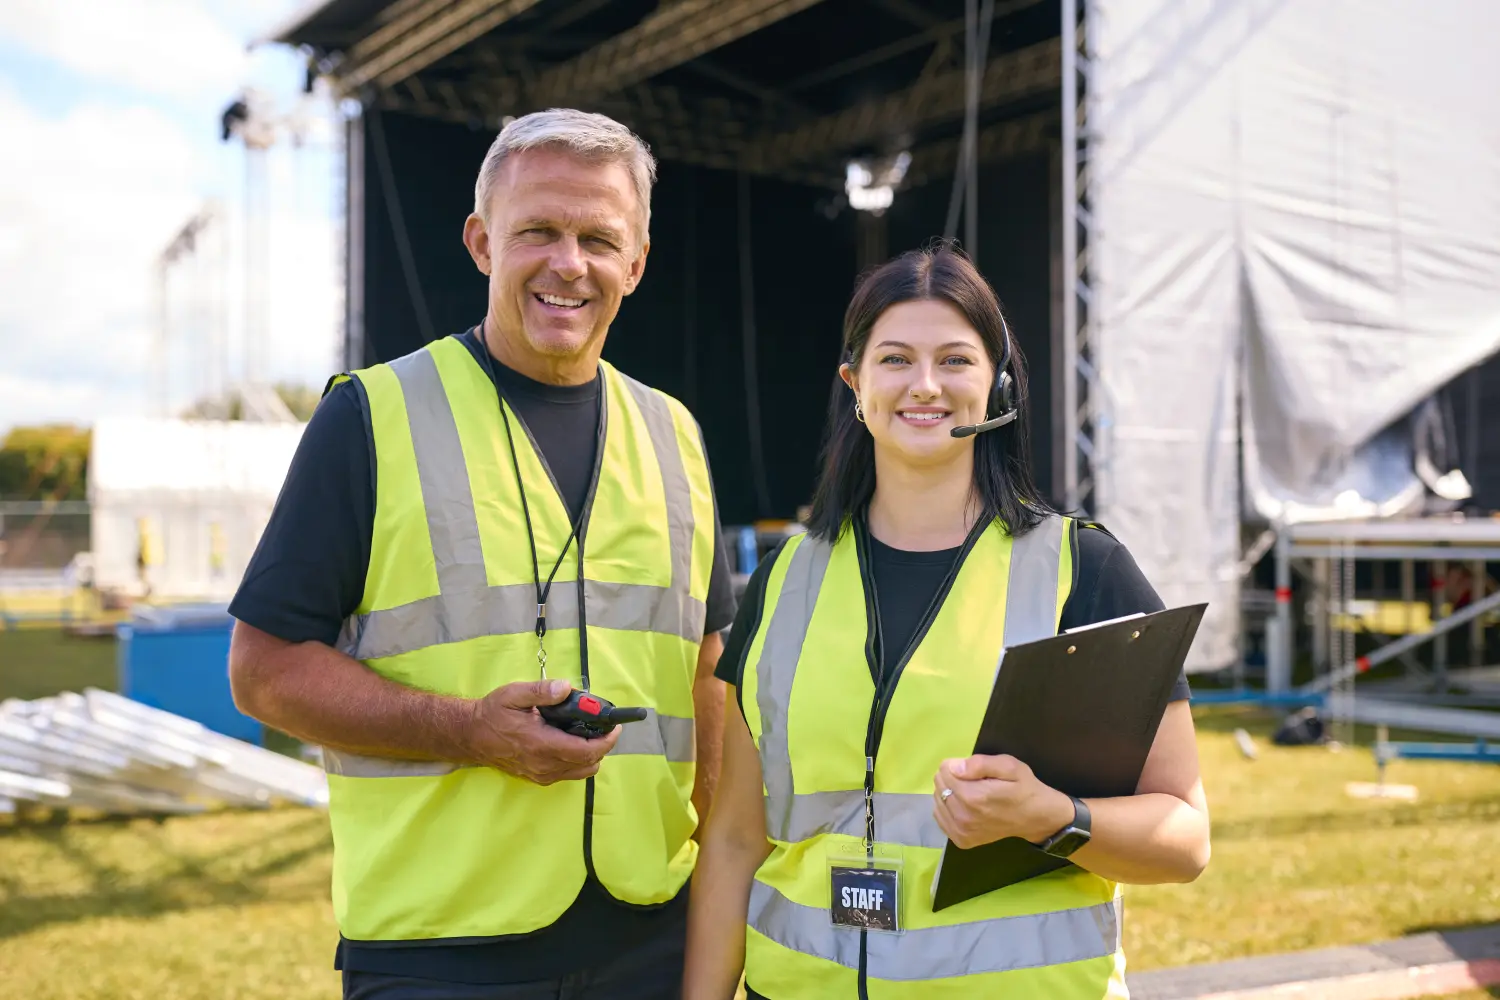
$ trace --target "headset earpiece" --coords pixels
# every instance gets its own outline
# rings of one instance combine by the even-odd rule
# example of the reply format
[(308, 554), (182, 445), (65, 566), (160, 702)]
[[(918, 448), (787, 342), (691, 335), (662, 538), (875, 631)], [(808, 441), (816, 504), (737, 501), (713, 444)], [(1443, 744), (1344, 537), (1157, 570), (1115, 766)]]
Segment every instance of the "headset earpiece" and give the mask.
[(1013, 411), (1015, 407), (1013, 382), (1008, 371), (1002, 370), (992, 388), (989, 406), (988, 418), (998, 417)]
[(980, 423), (955, 427), (949, 432), (953, 438), (966, 438), (1010, 424), (1018, 419), (1019, 414), (1016, 408), (1014, 382), (1009, 371), (1011, 360), (1010, 334), (1002, 315), (1001, 319), (1003, 339), (1002, 352), (997, 368), (997, 373), (990, 392), (986, 419)]
[(1012, 335), (1002, 311), (1001, 318), (1002, 355), (999, 362), (996, 380), (992, 388), (990, 407), (992, 417), (999, 417), (1015, 411), (1014, 382), (1009, 371), (1012, 358)]

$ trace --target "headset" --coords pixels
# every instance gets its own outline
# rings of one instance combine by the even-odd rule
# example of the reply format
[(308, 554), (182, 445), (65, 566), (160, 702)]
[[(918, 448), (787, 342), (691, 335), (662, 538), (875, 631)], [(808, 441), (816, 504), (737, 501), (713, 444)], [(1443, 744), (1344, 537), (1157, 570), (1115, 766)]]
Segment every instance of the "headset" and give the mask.
[(1011, 360), (1011, 335), (1002, 313), (1001, 319), (1003, 340), (1002, 355), (996, 379), (991, 391), (986, 420), (978, 424), (962, 425), (953, 428), (949, 434), (954, 438), (965, 438), (1009, 424), (1018, 419), (1019, 414), (1014, 397), (1014, 381), (1009, 371)]

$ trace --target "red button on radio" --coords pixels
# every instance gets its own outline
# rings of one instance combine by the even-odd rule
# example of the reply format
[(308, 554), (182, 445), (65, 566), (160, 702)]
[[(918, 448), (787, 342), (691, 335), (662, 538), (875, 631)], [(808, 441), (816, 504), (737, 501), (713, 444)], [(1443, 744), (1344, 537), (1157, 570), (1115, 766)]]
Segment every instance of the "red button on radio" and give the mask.
[(578, 703), (581, 710), (592, 715), (598, 715), (602, 707), (598, 699), (591, 696), (584, 696), (580, 698)]

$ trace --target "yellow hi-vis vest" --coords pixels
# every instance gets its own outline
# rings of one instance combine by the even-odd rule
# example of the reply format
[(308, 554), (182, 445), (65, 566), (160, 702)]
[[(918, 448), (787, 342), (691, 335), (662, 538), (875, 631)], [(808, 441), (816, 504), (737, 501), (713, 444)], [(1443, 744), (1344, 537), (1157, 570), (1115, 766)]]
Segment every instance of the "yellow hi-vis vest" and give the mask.
[(1050, 517), (1015, 540), (997, 523), (979, 533), (928, 630), (889, 693), (874, 766), (874, 839), (880, 845), (900, 845), (902, 934), (834, 926), (830, 921), (829, 849), (860, 850), (865, 829), (866, 737), (876, 693), (866, 655), (868, 624), (865, 580), (854, 529), (832, 546), (812, 536), (796, 537), (782, 549), (769, 575), (761, 624), (748, 649), (740, 690), (743, 710), (764, 770), (766, 828), (773, 848), (752, 885), (747, 929), (746, 984), (773, 1000), (840, 997), (1088, 1000), (1126, 996), (1117, 885), (1072, 865), (933, 913), (929, 889), (947, 839), (933, 817), (933, 778), (943, 760), (971, 755), (1004, 647), (1055, 634), (1072, 581), (1071, 519)]
[[(713, 500), (698, 426), (680, 403), (623, 375), (602, 364), (606, 424), (590, 518), (579, 541), (585, 555), (580, 586), (574, 549), (562, 560), (547, 601), (547, 674), (581, 687), (584, 655), (591, 690), (617, 704), (649, 708), (649, 718), (626, 726), (594, 779), (541, 786), (492, 768), (381, 759), (325, 750), (334, 848), (332, 895), (340, 931), (351, 940), (481, 939), (532, 931), (553, 923), (573, 902), (590, 869), (615, 898), (633, 905), (661, 904), (676, 896), (695, 864), (693, 691), (713, 550)], [(340, 636), (339, 648), (386, 678), (429, 691), (476, 699), (507, 683), (539, 679), (536, 591), (524, 517), (494, 386), (466, 346), (447, 337), (398, 360), (353, 373), (372, 430), (377, 500), (364, 596)], [(569, 513), (523, 423), (509, 411), (543, 579), (569, 537)]]

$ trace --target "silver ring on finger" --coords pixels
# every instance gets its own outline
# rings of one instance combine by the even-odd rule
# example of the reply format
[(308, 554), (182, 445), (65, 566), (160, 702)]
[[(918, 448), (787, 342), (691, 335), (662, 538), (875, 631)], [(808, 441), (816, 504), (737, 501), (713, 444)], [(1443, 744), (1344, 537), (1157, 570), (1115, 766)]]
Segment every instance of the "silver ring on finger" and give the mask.
[(952, 788), (943, 788), (940, 794), (940, 801), (945, 803), (954, 793)]

